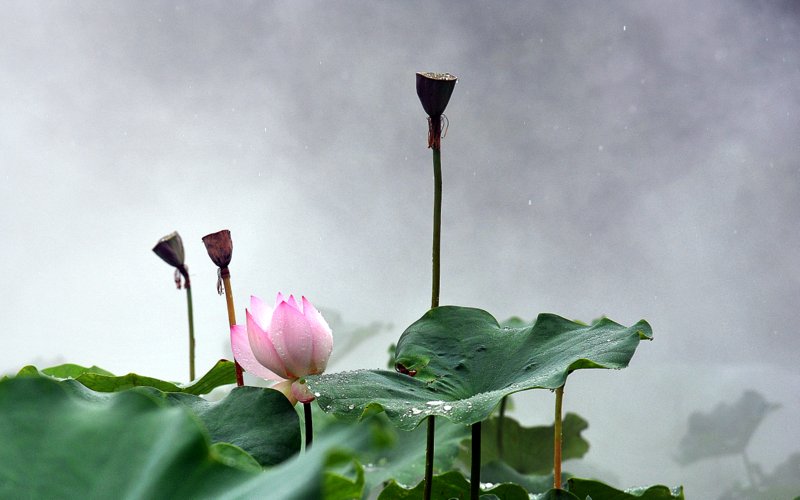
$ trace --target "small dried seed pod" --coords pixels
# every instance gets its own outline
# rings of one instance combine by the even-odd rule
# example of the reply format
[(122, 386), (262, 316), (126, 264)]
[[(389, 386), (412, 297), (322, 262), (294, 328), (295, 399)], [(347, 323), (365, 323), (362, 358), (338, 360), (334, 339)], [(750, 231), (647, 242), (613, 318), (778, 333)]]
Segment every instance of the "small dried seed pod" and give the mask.
[(429, 116), (429, 128), (428, 147), (436, 150), (440, 149), (441, 137), (441, 118), (443, 113), (446, 108), (457, 81), (456, 77), (448, 73), (418, 72), (416, 75), (416, 87), (418, 96), (425, 111)]
[(185, 281), (185, 287), (189, 288), (190, 284), (188, 270), (184, 262), (185, 256), (184, 249), (180, 235), (175, 231), (160, 239), (153, 249), (153, 252), (157, 254), (162, 260), (177, 270), (176, 277), (176, 282), (177, 288), (181, 288), (180, 278), (178, 274), (182, 275)]
[(230, 263), (232, 256), (232, 241), (230, 231), (226, 229), (218, 232), (206, 235), (202, 239), (211, 260), (220, 268), (226, 268)]

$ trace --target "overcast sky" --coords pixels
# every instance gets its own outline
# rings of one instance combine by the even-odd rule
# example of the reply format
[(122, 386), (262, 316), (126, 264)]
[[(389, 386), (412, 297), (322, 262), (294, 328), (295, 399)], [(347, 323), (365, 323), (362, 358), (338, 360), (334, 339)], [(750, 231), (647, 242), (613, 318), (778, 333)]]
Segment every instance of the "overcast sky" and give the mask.
[[(706, 472), (678, 468), (672, 460), (689, 413), (734, 400), (748, 387), (783, 405), (754, 436), (750, 456), (769, 470), (790, 455), (800, 436), (792, 418), (800, 409), (796, 320), (800, 291), (800, 12), (792, 1), (480, 2), (76, 2), (19, 0), (0, 4), (0, 218), (3, 285), (0, 289), (0, 373), (66, 361), (177, 380), (187, 378), (185, 295), (174, 288), (170, 268), (150, 251), (160, 237), (176, 229), (183, 237), (194, 290), (199, 373), (227, 354), (226, 302), (215, 291), (216, 272), (199, 238), (224, 227), (232, 231), (235, 251), (230, 271), (240, 319), (251, 294), (300, 293), (354, 325), (384, 320), (396, 326), (349, 352), (337, 352), (332, 370), (385, 366), (387, 346), (429, 306), (432, 179), (426, 118), (415, 93), (415, 71), (447, 71), (460, 77), (446, 113), (451, 123), (442, 147), (444, 177), (442, 303), (481, 307), (500, 319), (549, 312), (587, 321), (604, 314), (626, 325), (645, 317), (653, 326), (655, 341), (641, 345), (631, 367), (620, 373), (582, 372), (571, 376), (564, 407), (589, 419), (590, 458), (628, 486), (640, 482), (684, 483), (698, 491), (718, 483), (721, 467), (743, 475), (738, 460), (706, 463)], [(547, 422), (551, 395), (520, 395), (517, 416), (526, 422)]]

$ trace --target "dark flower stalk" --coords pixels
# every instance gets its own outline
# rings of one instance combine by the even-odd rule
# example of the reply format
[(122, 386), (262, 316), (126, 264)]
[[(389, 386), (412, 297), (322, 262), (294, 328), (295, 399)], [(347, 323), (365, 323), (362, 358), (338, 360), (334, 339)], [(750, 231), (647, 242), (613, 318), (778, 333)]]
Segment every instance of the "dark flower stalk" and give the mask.
[[(178, 289), (185, 288), (187, 295), (188, 316), (189, 330), (189, 363), (190, 381), (195, 380), (195, 344), (193, 320), (193, 310), (190, 279), (188, 271), (188, 267), (185, 263), (185, 255), (181, 237), (177, 232), (174, 232), (160, 239), (153, 249), (156, 254), (168, 264), (175, 268), (175, 283)], [(180, 279), (183, 278), (183, 285)]]
[[(442, 132), (442, 117), (451, 96), (457, 80), (455, 76), (445, 73), (417, 72), (416, 77), (416, 90), (421, 103), (428, 116), (429, 129), (428, 140), (428, 146), (433, 151), (434, 186), (433, 235), (432, 262), (432, 280), (431, 309), (439, 307), (440, 283), (440, 252), (441, 230), (442, 179), (440, 151)], [(430, 500), (432, 492), (432, 486), (435, 434), (435, 420), (434, 416), (428, 416), (427, 423), (426, 456), (424, 486), (423, 496), (424, 500)]]
[[(229, 323), (229, 327), (236, 325), (235, 311), (230, 280), (230, 272), (228, 267), (232, 258), (232, 242), (230, 231), (226, 229), (206, 235), (202, 239), (210, 258), (218, 268), (218, 275), (217, 290), (219, 294), (225, 294)], [(235, 366), (237, 386), (244, 386), (243, 369), (235, 359)]]

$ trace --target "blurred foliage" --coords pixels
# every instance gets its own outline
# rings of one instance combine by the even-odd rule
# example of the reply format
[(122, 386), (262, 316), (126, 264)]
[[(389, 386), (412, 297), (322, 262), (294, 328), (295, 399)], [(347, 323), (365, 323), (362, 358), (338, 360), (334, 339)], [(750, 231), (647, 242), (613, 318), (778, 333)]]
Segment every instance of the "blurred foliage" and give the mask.
[[(481, 432), (481, 463), (485, 464), (500, 459), (521, 474), (546, 474), (552, 471), (553, 467), (554, 426), (523, 427), (516, 420), (506, 417), (503, 423), (503, 457), (498, 452), (497, 431), (500, 418), (490, 418), (482, 423)], [(574, 413), (567, 413), (562, 421), (562, 460), (581, 458), (589, 450), (589, 443), (580, 435), (588, 426), (588, 422)], [(462, 446), (462, 460), (466, 465), (471, 462), (470, 446)]]
[(766, 500), (800, 498), (800, 453), (793, 453), (785, 461), (776, 467), (772, 474), (765, 475), (759, 471), (758, 478), (758, 484), (745, 486), (741, 484), (737, 484), (728, 489), (720, 496), (718, 500)]
[(687, 432), (681, 440), (679, 446), (679, 453), (675, 460), (683, 466), (706, 458), (743, 453), (755, 431), (765, 416), (779, 407), (779, 405), (767, 402), (761, 394), (752, 390), (745, 391), (738, 401), (732, 404), (720, 403), (707, 414), (699, 412), (692, 413), (689, 418)]
[(332, 363), (340, 356), (351, 351), (365, 341), (391, 331), (395, 328), (391, 322), (373, 321), (365, 325), (350, 323), (344, 320), (341, 313), (332, 309), (320, 308), (320, 311), (333, 332), (335, 344), (335, 348), (332, 354)]

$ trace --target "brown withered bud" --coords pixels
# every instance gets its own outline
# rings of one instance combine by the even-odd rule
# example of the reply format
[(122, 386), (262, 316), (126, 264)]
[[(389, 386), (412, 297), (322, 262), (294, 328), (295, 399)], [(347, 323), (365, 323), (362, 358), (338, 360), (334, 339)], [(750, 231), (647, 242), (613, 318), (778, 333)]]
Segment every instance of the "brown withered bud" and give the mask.
[(175, 281), (178, 288), (181, 288), (180, 276), (182, 275), (185, 280), (185, 287), (189, 288), (190, 284), (188, 270), (184, 262), (185, 256), (184, 249), (180, 235), (175, 231), (160, 239), (153, 249), (153, 252), (157, 254), (161, 259), (171, 266), (176, 268), (176, 276)]
[(203, 237), (202, 240), (212, 261), (220, 268), (227, 268), (230, 263), (232, 256), (232, 241), (230, 231), (226, 229), (215, 233), (209, 234)]
[(425, 111), (429, 116), (429, 129), (428, 148), (440, 149), (441, 135), (441, 118), (447, 106), (457, 81), (456, 77), (448, 73), (418, 72), (416, 75), (416, 87), (418, 96)]

